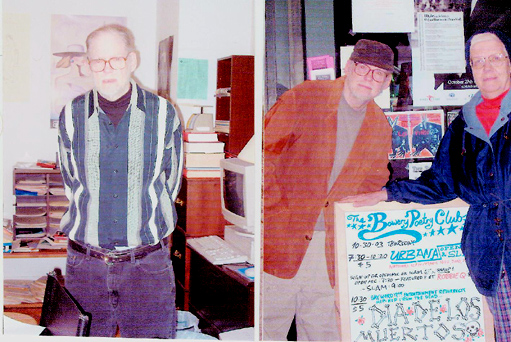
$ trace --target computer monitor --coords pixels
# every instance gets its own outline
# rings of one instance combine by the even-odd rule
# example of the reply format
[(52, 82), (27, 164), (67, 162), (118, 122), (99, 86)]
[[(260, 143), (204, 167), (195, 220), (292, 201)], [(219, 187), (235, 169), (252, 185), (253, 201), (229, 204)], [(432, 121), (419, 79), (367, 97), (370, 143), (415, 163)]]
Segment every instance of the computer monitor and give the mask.
[(222, 170), (221, 177), (221, 194), (222, 198), (221, 202), (223, 215), (226, 220), (250, 233), (253, 233), (255, 222), (255, 168), (254, 164), (237, 158), (228, 158), (220, 161), (220, 165)]

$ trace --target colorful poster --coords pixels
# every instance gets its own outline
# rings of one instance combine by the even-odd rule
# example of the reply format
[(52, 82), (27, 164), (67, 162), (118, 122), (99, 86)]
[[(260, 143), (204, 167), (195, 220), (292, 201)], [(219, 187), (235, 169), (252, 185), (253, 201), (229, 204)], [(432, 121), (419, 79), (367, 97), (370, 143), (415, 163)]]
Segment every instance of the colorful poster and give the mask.
[(400, 204), (393, 202), (384, 202), (376, 206), (355, 208), (350, 204), (336, 204), (336, 246), (338, 281), (337, 295), (341, 315), (341, 332), (343, 341), (387, 341), (391, 340), (412, 341), (494, 341), (492, 321), (484, 299), (478, 292), (470, 278), (460, 247), (460, 242), (468, 206), (461, 199), (439, 205)]
[(430, 158), (434, 157), (437, 151), (444, 132), (444, 114), (443, 110), (434, 110), (430, 111), (386, 112), (387, 119), (393, 130), (392, 137), (392, 145), (388, 156), (390, 160), (414, 158)]

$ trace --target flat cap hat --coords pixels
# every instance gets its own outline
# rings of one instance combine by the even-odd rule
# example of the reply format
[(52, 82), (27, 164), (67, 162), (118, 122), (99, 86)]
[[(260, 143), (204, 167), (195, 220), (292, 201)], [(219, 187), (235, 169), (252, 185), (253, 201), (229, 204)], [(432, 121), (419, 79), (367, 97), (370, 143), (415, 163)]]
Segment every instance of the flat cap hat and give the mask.
[(352, 61), (371, 65), (392, 72), (394, 69), (394, 53), (391, 48), (387, 45), (380, 42), (375, 41), (366, 39), (360, 39), (356, 44), (350, 58)]

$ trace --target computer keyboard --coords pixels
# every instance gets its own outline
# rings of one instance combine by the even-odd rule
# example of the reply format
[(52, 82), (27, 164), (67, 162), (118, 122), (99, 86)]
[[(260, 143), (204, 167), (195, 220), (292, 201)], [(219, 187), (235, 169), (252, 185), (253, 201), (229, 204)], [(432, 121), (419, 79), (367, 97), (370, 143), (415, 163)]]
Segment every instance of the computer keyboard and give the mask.
[(187, 243), (210, 262), (215, 265), (229, 264), (234, 263), (242, 263), (247, 261), (248, 257), (220, 237), (215, 235), (187, 239)]

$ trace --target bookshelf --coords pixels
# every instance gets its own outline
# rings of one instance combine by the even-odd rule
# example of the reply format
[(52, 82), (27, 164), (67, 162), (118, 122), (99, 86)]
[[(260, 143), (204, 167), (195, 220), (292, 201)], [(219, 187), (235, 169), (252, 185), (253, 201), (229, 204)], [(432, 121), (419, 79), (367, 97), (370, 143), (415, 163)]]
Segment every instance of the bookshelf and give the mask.
[[(219, 140), (225, 143), (225, 152), (236, 157), (239, 153), (254, 134), (254, 57), (246, 55), (233, 55), (228, 57), (218, 59), (217, 64), (216, 114), (216, 126), (219, 133)], [(221, 127), (225, 128), (220, 130)]]

